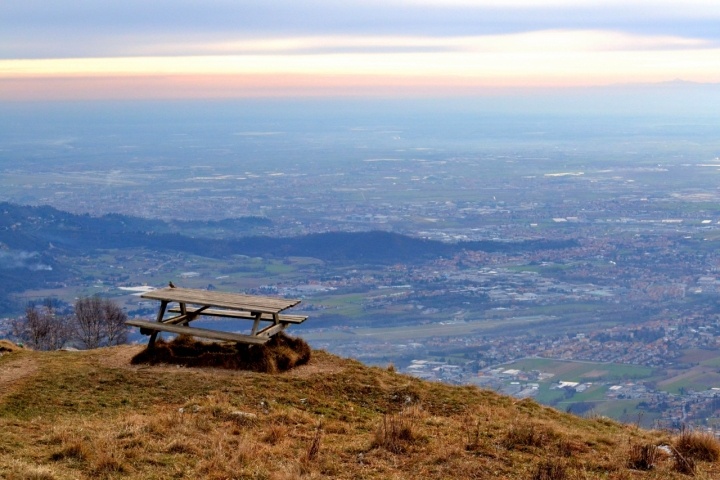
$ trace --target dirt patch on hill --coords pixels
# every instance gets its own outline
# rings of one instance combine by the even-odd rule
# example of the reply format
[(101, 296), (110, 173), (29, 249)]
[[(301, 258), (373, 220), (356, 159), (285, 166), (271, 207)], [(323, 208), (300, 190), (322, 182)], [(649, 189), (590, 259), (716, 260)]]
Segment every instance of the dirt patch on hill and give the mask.
[(96, 359), (98, 363), (104, 367), (117, 368), (126, 368), (130, 367), (137, 368), (136, 366), (131, 365), (131, 359), (145, 348), (143, 345), (124, 345), (115, 347), (105, 348), (94, 350), (97, 354)]
[(321, 351), (314, 351), (312, 356), (309, 362), (285, 372), (283, 374), (291, 377), (302, 378), (310, 377), (316, 375), (327, 375), (341, 372), (346, 368), (348, 360), (342, 360), (338, 358)]
[(0, 365), (0, 399), (13, 392), (18, 385), (26, 379), (30, 378), (37, 372), (38, 368), (37, 362), (32, 358), (26, 355), (12, 355), (15, 357), (5, 362)]

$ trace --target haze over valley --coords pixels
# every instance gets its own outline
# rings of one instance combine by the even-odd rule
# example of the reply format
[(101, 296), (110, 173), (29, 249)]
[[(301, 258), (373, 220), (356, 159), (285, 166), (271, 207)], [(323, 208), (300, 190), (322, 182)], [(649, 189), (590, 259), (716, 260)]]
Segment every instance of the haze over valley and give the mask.
[(0, 279), (2, 286), (0, 333), (9, 333), (11, 320), (28, 304), (49, 297), (71, 304), (77, 296), (99, 294), (117, 300), (131, 316), (153, 317), (155, 306), (132, 295), (143, 287), (162, 287), (170, 280), (182, 286), (300, 298), (310, 321), (294, 330), (313, 346), (435, 380), (476, 384), (581, 413), (590, 409), (628, 421), (677, 426), (684, 422), (715, 426), (720, 353), (716, 339), (720, 323), (717, 301), (720, 285), (718, 177), (720, 168), (717, 115), (679, 110), (632, 112), (593, 107), (575, 114), (561, 106), (546, 113), (508, 98), (503, 101), (315, 100), (256, 100), (46, 104), (8, 103), (0, 135), (0, 204)]
[(720, 477), (720, 2), (705, 0), (352, 0), (338, 1), (152, 0), (38, 2), (0, 1), (0, 477), (9, 479), (290, 478), (661, 479)]

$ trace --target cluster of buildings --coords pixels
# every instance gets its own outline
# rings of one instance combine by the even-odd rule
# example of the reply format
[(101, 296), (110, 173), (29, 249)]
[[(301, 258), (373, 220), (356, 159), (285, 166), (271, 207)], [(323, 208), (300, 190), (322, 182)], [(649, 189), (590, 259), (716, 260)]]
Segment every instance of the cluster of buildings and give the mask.
[[(302, 327), (311, 339), (314, 326), (350, 332), (336, 340), (320, 340), (313, 345), (372, 363), (394, 362), (402, 371), (430, 380), (487, 385), (517, 396), (535, 396), (545, 381), (542, 372), (514, 372), (503, 364), (528, 356), (578, 361), (626, 363), (659, 369), (679, 367), (687, 349), (719, 349), (720, 249), (716, 248), (720, 233), (717, 183), (708, 167), (688, 161), (660, 166), (656, 162), (629, 166), (612, 159), (567, 172), (553, 171), (554, 165), (585, 160), (563, 158), (530, 159), (518, 152), (464, 156), (416, 151), (398, 161), (360, 160), (268, 167), (259, 162), (240, 168), (166, 166), (142, 173), (122, 172), (128, 181), (90, 193), (85, 189), (52, 182), (34, 185), (32, 202), (95, 215), (111, 212), (158, 218), (190, 220), (258, 216), (272, 220), (241, 232), (223, 232), (221, 236), (254, 235), (286, 236), (331, 231), (387, 230), (445, 242), (492, 241), (509, 244), (532, 240), (568, 240), (573, 247), (464, 251), (451, 257), (392, 265), (320, 265), (290, 279), (261, 268), (256, 287), (245, 272), (239, 282), (245, 292), (303, 297), (303, 308), (313, 312), (313, 321)], [(146, 252), (118, 259), (105, 281), (119, 285), (130, 281), (129, 271), (138, 271), (148, 284), (165, 284), (171, 272), (194, 286), (211, 284), (230, 289), (245, 260), (219, 261), (166, 253)], [(607, 384), (608, 399), (632, 398), (667, 413), (669, 421), (698, 417), (715, 399), (713, 387), (676, 396), (639, 384)], [(352, 335), (358, 328), (453, 323), (462, 334), (409, 335), (400, 342)], [(340, 298), (350, 293), (361, 298), (354, 314), (344, 316)], [(582, 392), (588, 385), (552, 378), (563, 391)], [(89, 255), (77, 269), (95, 270), (98, 260)], [(76, 284), (95, 285), (97, 278), (76, 278)], [(149, 312), (151, 305), (136, 304), (137, 313)], [(0, 322), (0, 336), (7, 332), (8, 322)]]

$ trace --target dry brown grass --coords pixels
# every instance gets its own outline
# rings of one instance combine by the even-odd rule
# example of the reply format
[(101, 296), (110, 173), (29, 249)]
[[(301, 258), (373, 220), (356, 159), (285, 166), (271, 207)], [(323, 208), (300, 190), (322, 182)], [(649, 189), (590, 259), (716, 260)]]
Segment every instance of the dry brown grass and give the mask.
[(32, 465), (16, 460), (11, 460), (6, 466), (3, 478), (5, 480), (57, 480), (57, 478), (50, 467)]
[(720, 460), (720, 443), (717, 438), (708, 433), (700, 432), (685, 428), (680, 433), (676, 438), (673, 444), (674, 449), (685, 458), (699, 461), (714, 462)]
[(695, 460), (690, 457), (685, 457), (675, 451), (673, 456), (674, 462), (673, 466), (673, 470), (682, 474), (691, 476), (695, 476), (697, 472), (697, 465)]
[(303, 339), (290, 337), (282, 333), (277, 333), (266, 344), (258, 346), (251, 346), (242, 344), (196, 341), (192, 337), (181, 335), (169, 342), (158, 340), (153, 348), (144, 350), (133, 357), (132, 364), (172, 364), (190, 367), (208, 367), (245, 370), (258, 372), (273, 373), (286, 371), (297, 366), (305, 364), (310, 360), (311, 352), (310, 348)]
[(288, 427), (281, 423), (272, 423), (268, 428), (265, 435), (263, 436), (263, 440), (273, 445), (278, 444), (286, 438), (288, 434)]
[(661, 456), (657, 445), (646, 444), (644, 445), (632, 445), (629, 451), (628, 468), (645, 471), (655, 468)]
[(571, 478), (568, 472), (567, 461), (560, 459), (551, 457), (541, 461), (535, 469), (532, 475), (532, 480), (570, 480)]
[(522, 449), (530, 447), (539, 448), (548, 448), (558, 437), (557, 433), (553, 430), (547, 427), (528, 421), (523, 420), (512, 424), (506, 434), (502, 442), (503, 447), (507, 449)]
[(323, 433), (322, 429), (322, 425), (323, 424), (319, 423), (311, 440), (308, 445), (305, 456), (303, 459), (305, 465), (309, 464), (315, 460), (318, 456), (320, 451), (322, 435)]
[[(31, 361), (39, 366), (0, 399), (0, 479), (40, 480), (245, 478), (274, 480), (305, 479), (371, 479), (460, 478), (488, 480), (573, 479), (652, 480), (688, 478), (674, 469), (672, 459), (662, 459), (649, 471), (630, 469), (624, 459), (630, 445), (655, 445), (671, 441), (667, 433), (650, 432), (603, 419), (583, 419), (527, 401), (519, 401), (474, 388), (427, 383), (379, 368), (372, 368), (315, 351), (309, 365), (274, 375), (223, 369), (201, 369), (127, 364), (137, 347), (122, 347), (83, 352), (20, 352), (1, 357), (0, 367)], [(703, 480), (720, 478), (718, 463), (697, 461), (695, 476)], [(112, 358), (124, 358), (122, 365)]]
[(387, 414), (383, 415), (382, 420), (375, 431), (373, 446), (383, 448), (390, 452), (398, 454), (406, 452), (409, 446), (418, 439), (417, 424), (422, 414), (421, 409), (417, 406), (413, 406), (395, 414)]

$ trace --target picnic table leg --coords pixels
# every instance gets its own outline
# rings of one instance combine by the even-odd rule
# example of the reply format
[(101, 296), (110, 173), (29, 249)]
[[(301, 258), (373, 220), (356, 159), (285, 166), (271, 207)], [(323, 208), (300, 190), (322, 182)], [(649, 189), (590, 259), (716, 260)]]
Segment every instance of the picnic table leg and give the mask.
[(262, 314), (261, 312), (258, 312), (254, 314), (255, 319), (253, 325), (251, 332), (251, 335), (256, 335), (258, 330), (259, 325)]
[[(186, 316), (187, 316), (187, 312), (186, 305), (184, 302), (180, 302), (179, 305), (181, 311), (181, 315)], [(186, 326), (189, 324), (189, 320), (187, 319), (185, 319), (182, 323), (181, 321), (181, 325)]]
[[(157, 317), (157, 322), (162, 322), (168, 302), (169, 301), (162, 300), (160, 306)], [(159, 331), (153, 331), (150, 336), (147, 348), (149, 349), (153, 348)]]

